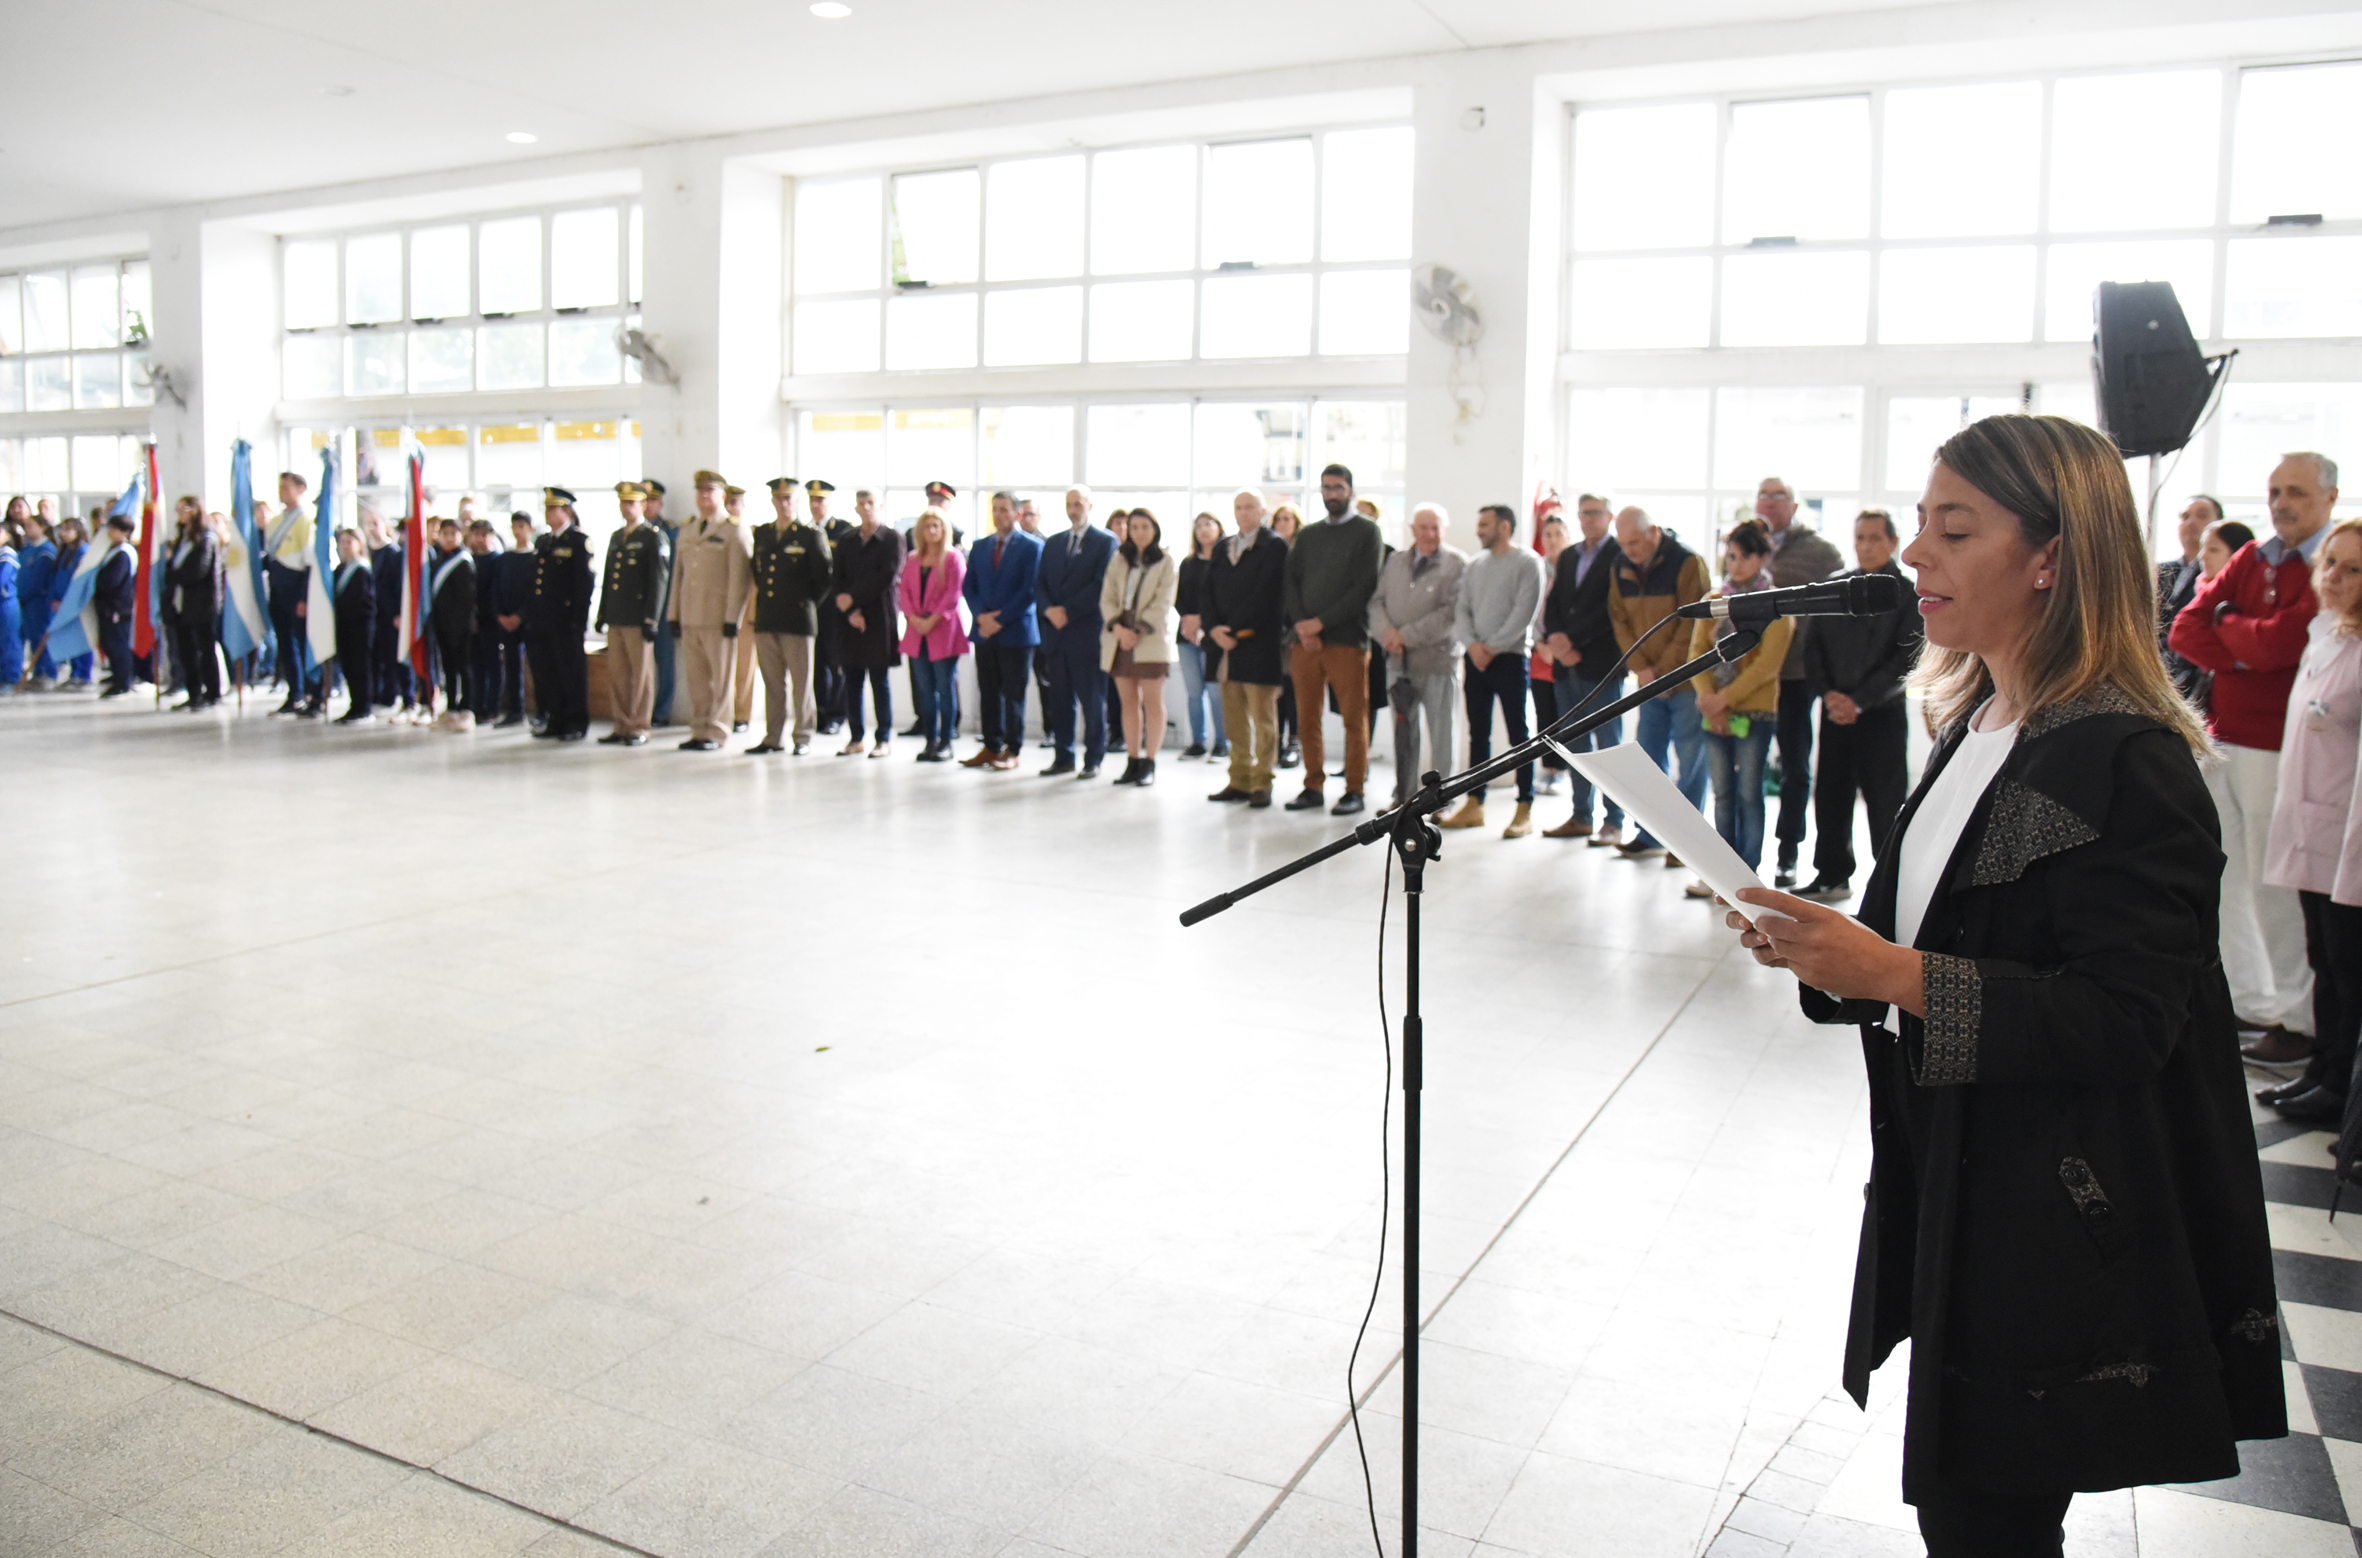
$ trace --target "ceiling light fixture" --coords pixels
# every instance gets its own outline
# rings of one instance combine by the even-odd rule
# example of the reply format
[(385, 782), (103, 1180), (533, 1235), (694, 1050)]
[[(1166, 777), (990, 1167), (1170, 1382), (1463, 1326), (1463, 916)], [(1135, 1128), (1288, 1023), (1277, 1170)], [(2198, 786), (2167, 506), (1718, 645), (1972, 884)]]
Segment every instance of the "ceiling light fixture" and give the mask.
[(515, 131), (507, 133), (506, 140), (514, 144), (525, 145), (535, 143), (538, 139), (537, 135), (524, 131)]
[(820, 0), (810, 7), (812, 14), (823, 19), (844, 19), (852, 14), (850, 6), (838, 0)]

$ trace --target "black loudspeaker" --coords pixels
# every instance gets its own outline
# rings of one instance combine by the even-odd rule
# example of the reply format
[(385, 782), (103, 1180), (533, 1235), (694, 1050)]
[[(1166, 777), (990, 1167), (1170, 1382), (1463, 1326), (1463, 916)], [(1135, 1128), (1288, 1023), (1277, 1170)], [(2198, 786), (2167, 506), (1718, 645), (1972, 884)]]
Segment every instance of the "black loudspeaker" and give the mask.
[(2162, 282), (2102, 282), (2094, 295), (2093, 385), (2100, 426), (2127, 458), (2171, 453), (2185, 446), (2208, 402), (2227, 358), (2208, 360), (2201, 353), (2170, 283)]

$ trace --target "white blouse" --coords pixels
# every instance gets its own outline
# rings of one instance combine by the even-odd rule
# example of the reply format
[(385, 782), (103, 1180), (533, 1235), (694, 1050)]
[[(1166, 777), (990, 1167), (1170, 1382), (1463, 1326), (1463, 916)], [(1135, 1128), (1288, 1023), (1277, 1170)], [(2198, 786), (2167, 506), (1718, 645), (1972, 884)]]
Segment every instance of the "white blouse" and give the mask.
[(1986, 706), (1981, 704), (1960, 744), (1922, 800), (1900, 842), (1894, 943), (1907, 947), (1915, 944), (1927, 910), (1971, 816), (2007, 759), (2019, 729), (2017, 721), (1988, 732), (1976, 728)]

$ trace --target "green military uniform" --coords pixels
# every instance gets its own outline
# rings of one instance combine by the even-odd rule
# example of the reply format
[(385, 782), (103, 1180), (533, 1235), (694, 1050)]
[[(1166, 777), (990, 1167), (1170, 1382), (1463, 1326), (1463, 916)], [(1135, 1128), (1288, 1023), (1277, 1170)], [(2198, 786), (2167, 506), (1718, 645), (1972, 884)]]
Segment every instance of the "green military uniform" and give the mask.
[[(779, 752), (792, 706), (794, 749), (804, 752), (815, 730), (817, 714), (812, 662), (821, 609), (832, 591), (832, 549), (823, 531), (799, 518), (762, 524), (753, 530), (751, 565), (756, 594), (754, 610), (755, 649), (765, 695), (766, 735), (753, 753)], [(775, 496), (793, 493), (793, 479), (781, 477), (769, 484)]]
[[(603, 744), (636, 746), (642, 744), (652, 721), (655, 681), (654, 646), (669, 579), (669, 540), (661, 526), (634, 519), (610, 540), (605, 564), (597, 625), (607, 634), (606, 664), (615, 724)], [(636, 482), (617, 483), (619, 505), (644, 501), (647, 491)]]

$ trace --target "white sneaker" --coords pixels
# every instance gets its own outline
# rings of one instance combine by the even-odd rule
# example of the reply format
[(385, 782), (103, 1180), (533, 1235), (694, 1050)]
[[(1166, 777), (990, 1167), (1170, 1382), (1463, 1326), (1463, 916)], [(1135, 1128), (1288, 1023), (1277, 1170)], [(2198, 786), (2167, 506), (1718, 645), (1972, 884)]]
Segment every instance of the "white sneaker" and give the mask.
[(1685, 896), (1691, 899), (1712, 900), (1715, 896), (1715, 890), (1700, 878), (1685, 887)]
[(891, 755), (892, 743), (891, 739), (880, 739), (868, 752), (868, 757), (874, 760), (886, 758)]

